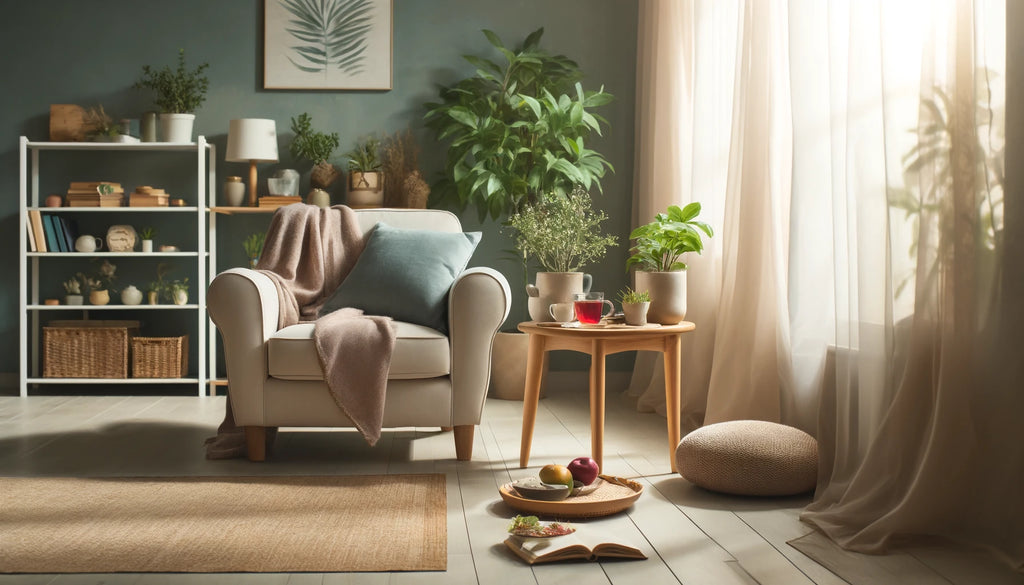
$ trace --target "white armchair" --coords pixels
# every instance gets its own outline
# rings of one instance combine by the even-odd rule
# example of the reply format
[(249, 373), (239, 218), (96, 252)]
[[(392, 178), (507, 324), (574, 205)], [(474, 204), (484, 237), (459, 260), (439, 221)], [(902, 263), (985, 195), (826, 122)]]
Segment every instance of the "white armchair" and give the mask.
[[(231, 269), (216, 276), (208, 291), (208, 312), (222, 335), (231, 405), (236, 425), (245, 428), (249, 460), (262, 461), (266, 455), (266, 427), (352, 427), (352, 423), (337, 406), (327, 388), (312, 339), (313, 325), (305, 322), (278, 330), (278, 298), (275, 286), (267, 276), (249, 269)], [(453, 427), (457, 460), (470, 460), (475, 426), (480, 422), (489, 382), (492, 338), (509, 313), (510, 291), (506, 278), (491, 268), (469, 268), (457, 277), (448, 294), (448, 334), (423, 326), (395, 320), (397, 337), (387, 381), (383, 427), (428, 426)], [(356, 211), (362, 229), (367, 232), (379, 221), (401, 228), (462, 232), (458, 218), (449, 212), (434, 210), (376, 209)]]

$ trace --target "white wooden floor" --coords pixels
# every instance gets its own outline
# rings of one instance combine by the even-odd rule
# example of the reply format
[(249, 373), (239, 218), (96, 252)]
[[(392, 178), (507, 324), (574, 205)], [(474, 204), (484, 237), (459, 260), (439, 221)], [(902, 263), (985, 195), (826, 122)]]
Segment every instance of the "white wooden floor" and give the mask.
[(208, 461), (203, 458), (202, 440), (212, 434), (223, 413), (223, 399), (176, 396), (67, 396), (0, 397), (0, 476), (88, 476), (443, 473), (447, 476), (449, 560), (445, 573), (0, 575), (0, 584), (84, 584), (243, 583), (312, 585), (361, 584), (609, 584), (780, 585), (865, 583), (1020, 584), (1022, 576), (983, 561), (973, 564), (945, 551), (926, 551), (882, 557), (842, 554), (848, 580), (843, 580), (785, 543), (811, 531), (796, 518), (808, 498), (754, 499), (729, 497), (701, 491), (670, 471), (664, 418), (635, 412), (629, 400), (617, 394), (626, 380), (609, 375), (604, 472), (637, 479), (646, 487), (643, 497), (625, 514), (576, 524), (597, 524), (639, 544), (650, 560), (527, 566), (502, 546), (511, 512), (501, 501), (496, 487), (511, 480), (534, 474), (543, 463), (564, 463), (589, 452), (589, 424), (585, 373), (553, 374), (539, 411), (530, 468), (518, 468), (522, 403), (489, 399), (476, 435), (472, 462), (455, 462), (453, 436), (433, 428), (391, 430), (371, 449), (354, 432), (283, 431), (269, 461), (259, 465), (240, 460)]

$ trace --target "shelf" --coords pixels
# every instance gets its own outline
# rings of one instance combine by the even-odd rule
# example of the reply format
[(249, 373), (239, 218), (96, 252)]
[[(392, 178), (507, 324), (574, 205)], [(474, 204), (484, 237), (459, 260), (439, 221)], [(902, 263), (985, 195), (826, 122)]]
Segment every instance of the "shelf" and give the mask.
[[(76, 257), (80, 258), (93, 257), (134, 257), (139, 258), (162, 257), (197, 257), (201, 254), (197, 252), (177, 252), (93, 252), (89, 253), (73, 252), (27, 252), (27, 257)], [(208, 252), (203, 254), (208, 256)]]
[(242, 207), (220, 206), (208, 207), (209, 212), (228, 215), (237, 214), (259, 214), (257, 213), (272, 214), (280, 207)]
[[(186, 152), (194, 152), (197, 147), (197, 142), (183, 143), (153, 142), (143, 143), (84, 142), (63, 142), (29, 141), (26, 146), (31, 150), (79, 150), (86, 151), (90, 150), (103, 151), (148, 151), (171, 152), (177, 151)], [(210, 148), (208, 143), (205, 148)]]
[(27, 383), (32, 384), (195, 384), (199, 383), (199, 379), (194, 377), (182, 378), (116, 378), (112, 379), (108, 378), (30, 378), (27, 379)]
[(138, 212), (159, 213), (176, 212), (178, 213), (187, 212), (195, 213), (200, 209), (196, 206), (159, 206), (137, 207), (124, 206), (110, 207), (78, 207), (74, 206), (50, 207), (43, 206), (39, 207), (28, 207), (29, 210), (36, 210), (46, 213), (76, 213), (83, 212), (87, 213), (104, 212)]
[(86, 304), (80, 305), (47, 305), (31, 304), (26, 307), (29, 310), (50, 310), (67, 311), (76, 310), (80, 311), (105, 310), (186, 310), (190, 309), (194, 310), (199, 308), (197, 304), (187, 304), (183, 305), (165, 304), (151, 305), (147, 304), (131, 305), (119, 304), (97, 305)]

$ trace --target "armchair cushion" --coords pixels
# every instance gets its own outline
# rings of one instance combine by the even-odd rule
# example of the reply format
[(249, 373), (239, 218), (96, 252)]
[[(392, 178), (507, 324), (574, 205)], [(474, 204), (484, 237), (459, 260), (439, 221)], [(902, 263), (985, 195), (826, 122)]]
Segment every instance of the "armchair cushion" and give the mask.
[(320, 310), (321, 315), (346, 307), (362, 309), (366, 314), (389, 316), (396, 320), (422, 325), (443, 332), (447, 332), (447, 294), (455, 279), (465, 268), (481, 238), (481, 232), (441, 232), (429, 230), (396, 228), (380, 221), (367, 238), (366, 245), (353, 269)]
[[(397, 321), (393, 321), (396, 332), (396, 343), (392, 355), (388, 376), (388, 380), (403, 379), (421, 379), (445, 376), (450, 373), (451, 354), (448, 338), (436, 331), (423, 326)], [(324, 373), (319, 363), (313, 339), (314, 323), (300, 323), (280, 330), (273, 334), (267, 344), (268, 376), (288, 380), (323, 380)]]

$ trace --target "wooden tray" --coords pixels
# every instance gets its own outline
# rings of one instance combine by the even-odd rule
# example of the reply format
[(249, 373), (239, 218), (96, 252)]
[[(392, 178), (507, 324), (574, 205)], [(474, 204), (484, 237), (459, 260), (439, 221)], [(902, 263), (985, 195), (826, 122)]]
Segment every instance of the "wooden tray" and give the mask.
[(552, 517), (556, 519), (589, 518), (606, 516), (620, 512), (630, 507), (643, 493), (643, 486), (639, 483), (628, 479), (604, 475), (598, 477), (602, 483), (595, 491), (583, 496), (572, 497), (559, 501), (546, 501), (534, 500), (521, 497), (510, 484), (504, 484), (498, 490), (505, 503), (517, 511), (539, 516)]

